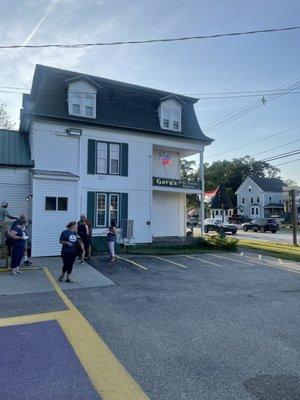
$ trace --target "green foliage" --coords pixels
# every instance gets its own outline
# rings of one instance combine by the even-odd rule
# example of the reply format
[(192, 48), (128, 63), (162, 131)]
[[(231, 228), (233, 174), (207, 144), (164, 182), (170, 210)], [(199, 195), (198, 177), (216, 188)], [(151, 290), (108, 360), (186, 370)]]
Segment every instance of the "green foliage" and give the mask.
[(14, 129), (14, 125), (15, 125), (11, 120), (9, 115), (6, 110), (6, 105), (0, 101), (0, 128), (5, 129)]
[[(207, 162), (205, 165), (205, 191), (213, 190), (217, 188), (222, 181), (224, 183), (228, 194), (233, 204), (236, 204), (236, 199), (235, 192), (248, 175), (259, 177), (268, 177), (273, 178), (278, 176), (280, 169), (275, 167), (268, 163), (263, 161), (257, 161), (253, 158), (249, 156), (246, 156), (241, 158), (235, 158), (231, 161), (227, 160), (220, 160), (213, 162), (209, 165)], [(182, 160), (181, 165), (181, 172), (183, 179), (192, 180), (197, 179), (198, 173), (195, 161)], [(190, 195), (187, 198), (187, 208), (193, 208), (197, 206), (197, 199), (196, 195)]]
[(207, 190), (214, 190), (222, 181), (225, 185), (229, 196), (235, 205), (235, 192), (248, 175), (259, 177), (268, 177), (272, 178), (277, 177), (280, 170), (266, 162), (262, 161), (257, 161), (249, 156), (246, 156), (241, 158), (235, 158), (231, 161), (226, 160), (213, 162), (211, 165), (205, 164), (205, 185)]
[(229, 250), (233, 251), (237, 249), (238, 240), (237, 239), (229, 238), (221, 238), (220, 236), (216, 235), (215, 236), (211, 236), (206, 239), (206, 240), (208, 247), (217, 250), (224, 250), (229, 251)]

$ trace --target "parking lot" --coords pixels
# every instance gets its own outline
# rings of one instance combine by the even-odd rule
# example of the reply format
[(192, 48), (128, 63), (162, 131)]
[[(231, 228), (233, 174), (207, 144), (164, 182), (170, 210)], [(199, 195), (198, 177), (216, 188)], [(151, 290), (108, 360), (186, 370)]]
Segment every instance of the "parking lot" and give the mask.
[(300, 265), (249, 253), (235, 254), (214, 254), (158, 257), (129, 256), (112, 265), (94, 261), (93, 265), (117, 284), (113, 287), (76, 296), (76, 303), (92, 322), (106, 342), (126, 368), (139, 383), (151, 399), (244, 399), (297, 400), (300, 395), (300, 377), (299, 338), (300, 320), (298, 310), (300, 295)]
[[(80, 361), (78, 366), (74, 360), (75, 383), (70, 376), (70, 391), (81, 385), (81, 398), (98, 398), (87, 380), (87, 375), (99, 391), (102, 399), (114, 399), (197, 400), (201, 399), (218, 400), (297, 400), (300, 395), (300, 376), (299, 339), (300, 319), (298, 310), (300, 295), (300, 264), (246, 252), (242, 253), (219, 253), (166, 256), (148, 256), (120, 255), (115, 264), (108, 263), (105, 257), (95, 257), (91, 263), (93, 267), (76, 265), (74, 275), (75, 286), (60, 285), (62, 302), (44, 282), (30, 286), (33, 279), (41, 279), (40, 274), (28, 277), (26, 293), (0, 296), (0, 308), (2, 316), (33, 314), (30, 318), (37, 319), (34, 313), (51, 311), (52, 320), (56, 314), (63, 332), (57, 331), (57, 326), (49, 326), (58, 339), (45, 336), (43, 342), (37, 341), (36, 353), (43, 350), (42, 342), (55, 351), (55, 342), (59, 346), (51, 358), (48, 371), (54, 374), (55, 361), (59, 364), (75, 356), (63, 340), (64, 332)], [(62, 392), (67, 400), (64, 379), (57, 386), (49, 381), (49, 398), (57, 399)], [(40, 265), (54, 265), (50, 271), (54, 277), (58, 272), (60, 260), (43, 259), (35, 261)], [(34, 379), (39, 379), (39, 356), (33, 352), (33, 363), (29, 370)], [(14, 380), (19, 394), (24, 388), (23, 381)], [(34, 337), (31, 332), (19, 333), (21, 338)], [(1, 400), (20, 400), (12, 395), (6, 397), (2, 395)], [(116, 391), (126, 389), (125, 395), (117, 396)], [(96, 331), (100, 339), (96, 339), (91, 329)], [(93, 364), (96, 358), (103, 368)], [(17, 353), (22, 354), (22, 349), (18, 343)], [(5, 390), (16, 390), (6, 384)], [(63, 360), (59, 356), (59, 352), (65, 353)], [(88, 357), (81, 349), (89, 350)], [(119, 361), (126, 370), (125, 376)], [(30, 396), (23, 399), (36, 399)], [(84, 366), (85, 374), (80, 365)]]

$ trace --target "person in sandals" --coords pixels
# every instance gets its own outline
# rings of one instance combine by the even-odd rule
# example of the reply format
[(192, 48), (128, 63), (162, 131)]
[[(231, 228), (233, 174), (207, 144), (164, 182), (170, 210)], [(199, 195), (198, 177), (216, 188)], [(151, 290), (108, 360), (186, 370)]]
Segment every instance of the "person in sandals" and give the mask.
[(60, 242), (62, 245), (61, 255), (63, 262), (62, 273), (59, 277), (59, 281), (62, 282), (64, 278), (65, 274), (67, 274), (66, 282), (73, 283), (70, 277), (73, 269), (73, 265), (77, 255), (78, 251), (78, 244), (77, 225), (77, 221), (71, 221), (67, 226), (65, 230), (61, 233), (60, 238)]

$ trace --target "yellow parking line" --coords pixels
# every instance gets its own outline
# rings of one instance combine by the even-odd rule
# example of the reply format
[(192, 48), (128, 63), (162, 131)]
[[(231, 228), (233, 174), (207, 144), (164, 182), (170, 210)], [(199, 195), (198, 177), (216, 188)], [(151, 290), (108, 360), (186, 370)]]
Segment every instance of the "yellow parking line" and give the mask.
[(182, 268), (186, 269), (187, 267), (183, 265), (173, 261), (166, 259), (156, 256), (150, 256), (152, 257), (162, 261), (165, 261), (169, 263), (173, 264)]
[(221, 266), (223, 265), (219, 264), (205, 260), (201, 258), (196, 257), (188, 255), (182, 255), (183, 257), (187, 257), (193, 259), (197, 259), (195, 260), (201, 261), (205, 263), (206, 263), (216, 266), (223, 267)]
[(20, 316), (3, 318), (0, 319), (0, 327), (10, 326), (15, 325), (20, 325), (34, 323), (60, 319), (59, 318), (68, 311), (64, 310), (66, 311), (49, 312), (37, 314), (33, 314)]
[(236, 262), (241, 263), (247, 265), (251, 265), (249, 266), (253, 265), (249, 262), (245, 262), (245, 261), (238, 260), (231, 258), (227, 257), (214, 254), (208, 254), (211, 256), (216, 257), (218, 258), (227, 260)]
[[(21, 267), (21, 271), (28, 271), (43, 270), (43, 268), (27, 267)], [(11, 270), (11, 268), (0, 268), (0, 273), (3, 272), (10, 272)]]
[(0, 327), (40, 322), (52, 320), (57, 320), (63, 331), (69, 341), (82, 365), (89, 377), (95, 389), (101, 396), (102, 400), (150, 400), (147, 396), (126, 370), (93, 328), (62, 290), (47, 268), (42, 268), (58, 295), (69, 310), (4, 318), (0, 318)]
[(66, 312), (59, 317), (58, 321), (81, 363), (95, 388), (104, 400), (149, 400), (148, 397), (130, 375), (93, 328), (80, 312), (73, 304), (64, 293), (47, 268), (45, 268), (45, 272), (57, 293), (71, 311)]
[(122, 257), (116, 255), (115, 257), (122, 260), (126, 261), (134, 265), (135, 266), (140, 268), (144, 270), (148, 270), (148, 268), (143, 266), (140, 264), (136, 262), (126, 258)]

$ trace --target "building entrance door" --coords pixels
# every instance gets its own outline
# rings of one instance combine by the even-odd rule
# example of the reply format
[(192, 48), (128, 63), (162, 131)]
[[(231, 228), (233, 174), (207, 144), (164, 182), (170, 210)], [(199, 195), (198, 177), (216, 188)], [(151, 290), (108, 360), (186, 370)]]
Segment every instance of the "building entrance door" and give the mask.
[(254, 218), (260, 218), (260, 207), (256, 206), (251, 206), (251, 217)]

